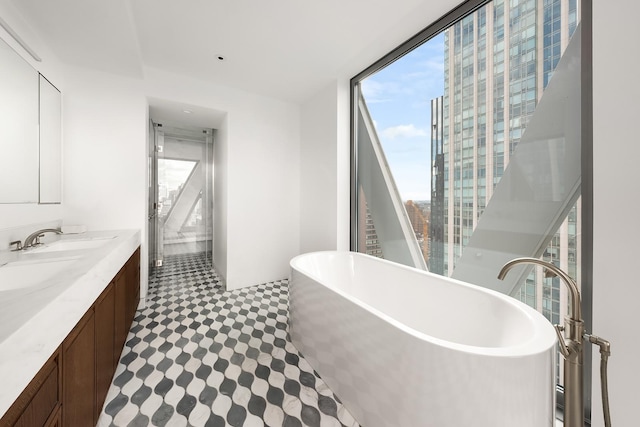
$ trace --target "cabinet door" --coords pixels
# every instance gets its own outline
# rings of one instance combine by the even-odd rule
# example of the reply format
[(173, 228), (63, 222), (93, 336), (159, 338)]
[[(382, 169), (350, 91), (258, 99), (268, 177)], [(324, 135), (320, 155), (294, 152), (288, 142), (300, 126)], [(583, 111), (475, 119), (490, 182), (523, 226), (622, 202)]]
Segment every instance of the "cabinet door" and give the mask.
[(95, 363), (95, 318), (93, 309), (90, 309), (65, 340), (63, 344), (63, 426), (72, 427), (91, 426), (96, 424), (95, 413), (96, 386)]
[(45, 427), (62, 427), (62, 411), (60, 407), (52, 416), (49, 420)]
[(38, 427), (49, 426), (51, 421), (59, 411), (61, 398), (60, 361), (60, 354), (57, 350), (54, 354), (38, 373), (12, 406), (0, 420), (0, 426), (29, 427)]
[(124, 266), (114, 279), (115, 298), (115, 340), (114, 355), (115, 359), (114, 364), (114, 370), (118, 362), (126, 340), (130, 325), (127, 322), (127, 283), (125, 271), (125, 267)]
[(98, 416), (103, 405), (110, 386), (117, 362), (115, 354), (115, 291), (114, 282), (111, 282), (103, 293), (96, 302), (95, 307), (95, 332), (96, 354), (96, 417)]
[(129, 327), (133, 321), (139, 303), (140, 291), (140, 280), (139, 271), (140, 267), (139, 248), (131, 257), (126, 264), (127, 286), (127, 323)]

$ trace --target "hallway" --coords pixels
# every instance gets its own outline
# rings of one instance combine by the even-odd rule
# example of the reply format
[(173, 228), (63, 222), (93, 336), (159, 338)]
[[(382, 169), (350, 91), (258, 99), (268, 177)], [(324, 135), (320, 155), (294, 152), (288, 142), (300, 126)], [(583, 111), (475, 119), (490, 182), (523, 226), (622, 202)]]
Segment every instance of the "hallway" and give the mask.
[(196, 254), (167, 257), (160, 273), (150, 280), (147, 307), (137, 313), (98, 424), (102, 426), (264, 426), (301, 426), (322, 427), (359, 425), (298, 352), (288, 338), (288, 289), (286, 280), (273, 282), (224, 293), (215, 274), (207, 270), (205, 258)]

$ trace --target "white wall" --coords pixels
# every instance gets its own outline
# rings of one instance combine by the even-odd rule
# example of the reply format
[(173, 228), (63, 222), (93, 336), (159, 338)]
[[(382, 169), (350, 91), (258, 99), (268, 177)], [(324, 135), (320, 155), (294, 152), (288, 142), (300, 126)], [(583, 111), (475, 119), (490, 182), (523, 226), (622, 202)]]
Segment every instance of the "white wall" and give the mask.
[(350, 114), (350, 83), (349, 79), (340, 79), (337, 84), (337, 106), (338, 116), (337, 129), (338, 133), (337, 148), (337, 213), (338, 217), (337, 226), (337, 250), (350, 250), (350, 228), (351, 200), (350, 201), (351, 179)]
[[(640, 202), (637, 171), (640, 152), (638, 125), (640, 90), (637, 79), (640, 62), (637, 43), (640, 39), (640, 28), (637, 24), (637, 17), (640, 13), (640, 5), (634, 0), (619, 0), (614, 2), (593, 1), (593, 88), (594, 118), (593, 122), (594, 140), (594, 218), (593, 313), (594, 333), (609, 340), (612, 345), (612, 354), (609, 360), (609, 389), (613, 425), (624, 426), (638, 425), (638, 412), (640, 372), (637, 362), (640, 356), (640, 341), (637, 329), (637, 315), (640, 302), (640, 286), (638, 278), (638, 247), (640, 240), (640, 229), (635, 220), (640, 209)], [(599, 365), (599, 352), (593, 350), (593, 426), (603, 426), (600, 396)]]
[[(288, 260), (299, 253), (299, 222), (300, 196), (299, 173), (300, 113), (297, 105), (150, 69), (145, 70), (144, 81), (59, 64), (53, 57), (42, 62), (58, 65), (53, 81), (63, 92), (63, 206), (0, 205), (0, 228), (8, 228), (62, 218), (65, 224), (85, 224), (90, 229), (110, 229), (134, 228), (142, 230), (142, 241), (146, 242), (148, 184), (147, 177), (148, 97), (210, 108), (228, 113), (225, 123), (218, 134), (218, 155), (214, 167), (219, 179), (216, 183), (216, 238), (215, 249), (227, 286), (231, 289), (289, 277)], [(147, 246), (143, 243), (141, 280), (147, 283)], [(0, 12), (7, 21), (12, 14), (10, 3), (0, 2)], [(13, 26), (25, 38), (30, 34), (28, 26)], [(34, 35), (34, 48), (40, 47)]]
[(227, 212), (228, 200), (228, 181), (227, 176), (228, 154), (228, 118), (225, 118), (222, 125), (215, 131), (214, 138), (214, 202), (213, 206), (214, 226), (213, 234), (214, 238), (213, 245), (213, 262), (217, 272), (225, 285), (227, 274), (227, 246), (228, 236), (227, 232), (228, 222)]
[[(299, 243), (299, 108), (295, 105), (150, 69), (146, 70), (144, 82), (85, 70), (69, 69), (70, 78), (65, 97), (65, 125), (67, 129), (65, 151), (65, 222), (84, 223), (90, 228), (140, 228), (146, 237), (147, 200), (148, 194), (146, 149), (147, 133), (147, 96), (228, 112), (226, 120), (216, 136), (215, 161), (214, 264), (219, 268), (228, 288), (233, 289), (288, 277), (288, 260), (298, 253)], [(146, 259), (146, 246), (141, 256)]]
[(300, 253), (336, 249), (338, 236), (337, 231), (337, 196), (337, 154), (338, 144), (337, 83), (333, 83), (305, 102), (302, 107), (301, 120), (301, 131), (300, 163), (301, 175), (300, 182), (301, 186), (300, 207)]
[(152, 69), (145, 69), (145, 90), (146, 95), (227, 112), (225, 127), (216, 135), (216, 156), (214, 166), (216, 176), (214, 224), (215, 229), (214, 262), (224, 276), (228, 290), (289, 277), (288, 260), (299, 253), (300, 189), (300, 107), (294, 104), (200, 81)]
[(144, 213), (146, 205), (145, 188), (147, 174), (146, 165), (146, 146), (148, 127), (146, 101), (137, 81), (100, 73), (70, 68), (67, 75), (69, 82), (65, 90), (64, 109), (65, 144), (63, 156), (65, 160), (64, 175), (64, 188), (65, 198), (64, 215), (66, 223), (85, 224), (91, 229), (136, 228), (145, 228), (146, 220)]
[[(124, 229), (141, 229), (141, 282), (146, 285), (148, 276), (148, 249), (145, 243), (147, 232), (147, 188), (146, 151), (148, 132), (147, 103), (138, 81), (103, 73), (68, 66), (65, 70), (66, 83), (63, 93), (63, 125), (64, 129), (63, 160), (63, 193), (64, 197), (63, 222), (69, 225), (86, 225), (89, 230)], [(146, 287), (142, 286), (142, 295), (146, 296)]]
[(289, 277), (289, 260), (299, 252), (299, 220), (300, 169), (299, 165), (300, 119), (298, 108), (285, 105), (252, 103), (246, 110), (229, 113), (229, 160), (227, 172), (228, 190), (227, 288), (232, 289), (271, 280)]
[(349, 82), (345, 77), (333, 82), (310, 98), (303, 104), (301, 112), (300, 181), (301, 185), (300, 208), (300, 253), (322, 250), (349, 250), (350, 183)]

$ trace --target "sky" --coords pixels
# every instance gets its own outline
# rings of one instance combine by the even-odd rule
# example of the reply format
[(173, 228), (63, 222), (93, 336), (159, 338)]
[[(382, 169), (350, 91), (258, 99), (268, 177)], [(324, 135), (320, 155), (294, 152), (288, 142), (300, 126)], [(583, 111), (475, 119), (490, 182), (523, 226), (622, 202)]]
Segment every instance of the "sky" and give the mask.
[(362, 91), (399, 191), (403, 200), (430, 200), (430, 153), (431, 149), (430, 132), (430, 100), (444, 94), (444, 35), (441, 33), (416, 49), (363, 81)]

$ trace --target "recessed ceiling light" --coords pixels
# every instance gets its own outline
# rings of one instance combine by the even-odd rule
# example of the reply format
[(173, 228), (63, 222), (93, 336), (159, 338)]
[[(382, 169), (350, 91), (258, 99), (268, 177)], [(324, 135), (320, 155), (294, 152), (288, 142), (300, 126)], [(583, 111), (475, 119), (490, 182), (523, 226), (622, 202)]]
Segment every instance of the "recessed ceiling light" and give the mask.
[(192, 112), (191, 110), (185, 109), (182, 111), (186, 114), (191, 114)]
[(226, 56), (221, 55), (216, 55), (216, 57), (215, 55), (216, 59), (222, 62), (223, 60), (224, 62), (226, 58), (224, 57)]

